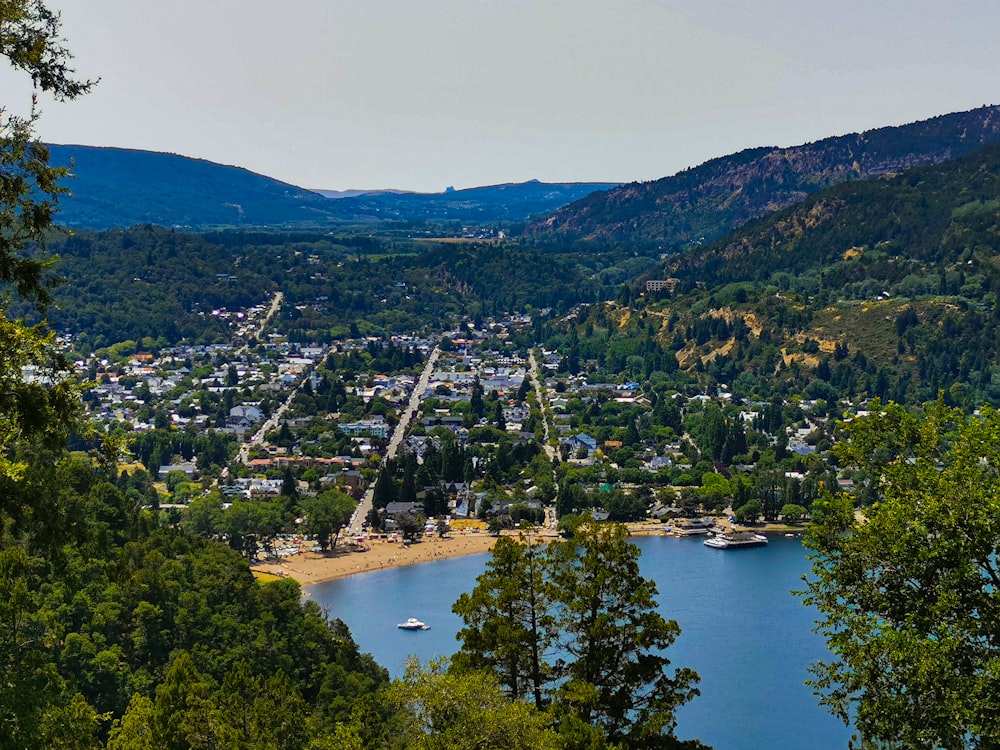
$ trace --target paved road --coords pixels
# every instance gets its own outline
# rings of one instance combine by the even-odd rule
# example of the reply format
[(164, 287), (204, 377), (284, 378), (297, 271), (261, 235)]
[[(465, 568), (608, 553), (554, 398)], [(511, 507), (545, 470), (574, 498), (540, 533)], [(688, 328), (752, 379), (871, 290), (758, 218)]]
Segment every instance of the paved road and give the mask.
[[(557, 495), (559, 488), (554, 468), (554, 462), (559, 461), (559, 454), (556, 446), (550, 444), (549, 418), (550, 408), (541, 381), (537, 361), (533, 350), (529, 350), (529, 373), (543, 419), (543, 424), (545, 441), (544, 448), (546, 455), (553, 466), (553, 481)], [(557, 521), (555, 507), (550, 505), (544, 508), (545, 516), (545, 527), (552, 529), (557, 527)]]
[(550, 409), (547, 401), (545, 392), (542, 387), (539, 375), (539, 368), (535, 357), (534, 350), (529, 351), (529, 373), (543, 419), (544, 434), (545, 440), (544, 448), (547, 456), (550, 461), (555, 460), (558, 456), (555, 446), (550, 445), (549, 420)]
[[(250, 450), (262, 443), (266, 433), (278, 427), (281, 419), (285, 413), (291, 406), (297, 393), (305, 384), (316, 365), (314, 364), (306, 368), (296, 387), (292, 389), (286, 399), (257, 430), (248, 441), (240, 446), (237, 456), (237, 462), (247, 463)], [(334, 345), (326, 345), (316, 362), (321, 363), (326, 359)]]
[[(282, 292), (278, 290), (273, 298), (270, 306), (257, 329), (255, 336), (259, 342), (264, 331), (283, 303), (284, 297)], [(236, 460), (242, 463), (246, 463), (248, 458), (249, 445), (245, 444), (239, 448), (236, 456)], [(247, 352), (250, 344), (246, 343), (235, 352), (235, 356), (241, 356)], [(228, 466), (223, 468), (220, 474), (220, 480), (227, 480), (229, 473)], [(263, 431), (259, 431), (258, 435), (263, 436)]]
[[(252, 338), (256, 338), (258, 342), (262, 339), (264, 331), (283, 303), (284, 297), (283, 292), (277, 291), (267, 312), (263, 318), (256, 332)], [(245, 343), (236, 353), (236, 355), (241, 355), (247, 352), (249, 347), (249, 343)]]
[[(384, 460), (395, 458), (398, 449), (407, 432), (410, 423), (418, 411), (422, 395), (426, 390), (436, 362), (440, 354), (440, 350), (436, 347), (431, 351), (423, 371), (411, 394), (409, 402), (394, 430), (388, 446)], [(374, 481), (366, 491), (348, 527), (348, 536), (355, 536), (359, 535), (373, 506)]]

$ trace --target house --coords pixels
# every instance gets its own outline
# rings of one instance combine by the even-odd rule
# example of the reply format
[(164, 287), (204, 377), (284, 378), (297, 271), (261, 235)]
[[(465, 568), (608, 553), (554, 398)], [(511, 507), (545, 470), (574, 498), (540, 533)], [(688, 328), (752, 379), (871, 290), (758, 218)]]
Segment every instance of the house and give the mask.
[(261, 409), (255, 405), (249, 404), (242, 404), (232, 408), (226, 420), (226, 427), (240, 434), (246, 432), (263, 419), (263, 413)]
[(647, 470), (655, 473), (663, 469), (669, 469), (673, 464), (672, 458), (665, 456), (653, 456), (643, 465)]
[(381, 415), (372, 418), (349, 423), (342, 423), (339, 425), (341, 429), (349, 437), (364, 436), (382, 438), (386, 437), (389, 429), (389, 425)]
[(178, 464), (169, 464), (159, 467), (158, 474), (158, 480), (163, 481), (171, 472), (178, 471), (184, 473), (190, 479), (196, 478), (198, 472), (196, 466), (193, 462), (185, 462)]
[(443, 416), (437, 415), (426, 417), (421, 420), (421, 424), (426, 428), (438, 426), (442, 426), (457, 432), (462, 426), (464, 421), (462, 417)]
[(397, 515), (404, 513), (413, 513), (420, 509), (416, 502), (389, 502), (385, 509), (385, 516), (388, 518), (392, 518)]
[(569, 446), (571, 452), (577, 452), (584, 448), (588, 456), (592, 455), (597, 449), (597, 443), (596, 439), (585, 433), (578, 433), (563, 442)]

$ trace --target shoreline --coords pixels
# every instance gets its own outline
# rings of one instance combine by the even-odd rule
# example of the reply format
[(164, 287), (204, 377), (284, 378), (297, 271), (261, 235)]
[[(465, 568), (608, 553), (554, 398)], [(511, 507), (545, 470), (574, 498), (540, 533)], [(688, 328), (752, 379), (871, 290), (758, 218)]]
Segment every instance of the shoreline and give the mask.
[[(335, 550), (326, 554), (305, 552), (276, 561), (261, 563), (251, 566), (251, 571), (261, 580), (276, 578), (291, 578), (304, 587), (349, 576), (463, 556), (490, 552), (498, 538), (482, 532), (478, 533), (455, 531), (446, 538), (434, 537), (407, 544), (388, 539), (370, 539), (366, 548), (359, 548), (342, 540)], [(659, 523), (639, 523), (626, 524), (632, 536), (680, 536), (669, 531), (669, 527)], [(805, 528), (774, 524), (753, 528), (758, 531), (772, 533), (802, 533)], [(536, 538), (542, 542), (560, 538), (556, 531), (535, 531)], [(505, 531), (504, 536), (520, 536), (520, 531)]]
[(304, 552), (278, 561), (266, 562), (251, 566), (251, 572), (295, 579), (302, 587), (350, 576), (393, 568), (402, 567), (491, 551), (497, 538), (486, 534), (457, 533), (445, 538), (437, 537), (407, 544), (403, 544), (397, 540), (381, 539), (370, 539), (366, 548), (358, 548), (352, 544), (339, 543), (335, 550), (325, 553)]

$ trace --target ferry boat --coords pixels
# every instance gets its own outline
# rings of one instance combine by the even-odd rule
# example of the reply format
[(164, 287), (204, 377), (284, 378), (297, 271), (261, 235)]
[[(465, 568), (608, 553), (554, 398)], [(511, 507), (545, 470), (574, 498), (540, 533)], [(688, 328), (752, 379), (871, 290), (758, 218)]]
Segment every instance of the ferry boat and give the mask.
[(676, 535), (682, 536), (703, 535), (710, 534), (715, 525), (714, 519), (689, 519), (676, 522), (672, 528), (672, 532)]
[(418, 619), (411, 617), (404, 622), (397, 625), (398, 628), (406, 630), (428, 630), (430, 627)]
[(765, 546), (768, 542), (767, 538), (764, 534), (751, 531), (735, 531), (729, 532), (721, 533), (704, 541), (704, 545), (717, 549), (731, 549), (761, 546)]

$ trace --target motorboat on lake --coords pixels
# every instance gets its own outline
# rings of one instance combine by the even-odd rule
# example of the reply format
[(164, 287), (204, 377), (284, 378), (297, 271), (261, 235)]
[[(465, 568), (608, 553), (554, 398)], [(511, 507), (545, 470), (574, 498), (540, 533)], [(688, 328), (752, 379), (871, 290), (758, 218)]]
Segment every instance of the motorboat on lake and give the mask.
[(411, 617), (404, 622), (397, 625), (398, 628), (406, 630), (426, 630), (430, 629), (430, 626), (419, 620)]
[(768, 541), (766, 535), (751, 531), (734, 531), (721, 533), (704, 541), (704, 545), (717, 549), (730, 549), (763, 546), (767, 545)]

